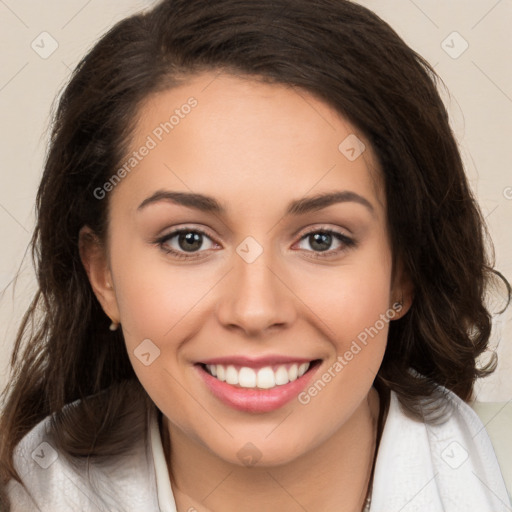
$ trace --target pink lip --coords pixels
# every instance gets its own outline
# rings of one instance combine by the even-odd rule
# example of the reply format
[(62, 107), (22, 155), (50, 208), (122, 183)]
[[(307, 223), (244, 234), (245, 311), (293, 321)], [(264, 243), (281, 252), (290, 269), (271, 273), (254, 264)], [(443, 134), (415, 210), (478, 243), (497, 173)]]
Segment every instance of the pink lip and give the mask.
[(295, 363), (300, 364), (309, 362), (314, 360), (314, 358), (307, 359), (303, 358), (296, 358), (288, 356), (278, 355), (272, 355), (256, 358), (252, 358), (244, 356), (235, 356), (219, 357), (201, 361), (200, 363), (208, 365), (214, 365), (219, 364), (227, 366), (232, 365), (236, 367), (240, 367), (261, 368), (266, 366), (270, 366), (282, 364), (291, 364)]
[[(224, 404), (244, 412), (259, 413), (270, 412), (278, 409), (290, 401), (300, 393), (309, 383), (320, 366), (320, 364), (315, 365), (302, 376), (287, 384), (278, 386), (271, 389), (245, 388), (236, 387), (219, 380), (208, 373), (201, 364), (197, 364), (195, 367), (208, 388), (214, 396), (221, 400)], [(234, 359), (229, 359), (230, 363)], [(214, 364), (224, 364), (219, 362)], [(288, 357), (287, 361), (291, 361)]]

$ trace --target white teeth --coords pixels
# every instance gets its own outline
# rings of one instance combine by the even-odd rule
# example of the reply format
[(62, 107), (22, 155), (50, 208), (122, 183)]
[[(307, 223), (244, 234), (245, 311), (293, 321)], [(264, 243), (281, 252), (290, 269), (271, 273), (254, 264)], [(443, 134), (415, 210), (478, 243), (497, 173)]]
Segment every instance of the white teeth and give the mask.
[(268, 389), (276, 386), (276, 380), (274, 372), (271, 367), (264, 367), (259, 370), (257, 374), (257, 388)]
[(226, 370), (225, 376), (225, 380), (228, 384), (235, 385), (239, 383), (239, 376), (237, 371), (234, 366), (228, 366)]
[(216, 376), (220, 381), (224, 381), (226, 380), (225, 375), (225, 368), (221, 365), (215, 365), (216, 367)]
[(242, 367), (240, 370), (238, 375), (239, 379), (239, 383), (241, 387), (250, 388), (254, 388), (256, 385), (256, 375), (255, 371), (251, 368), (246, 367)]
[(208, 372), (218, 379), (232, 385), (238, 385), (245, 388), (253, 388), (268, 389), (292, 382), (306, 373), (310, 366), (310, 362), (300, 364), (294, 363), (290, 365), (281, 365), (275, 370), (270, 366), (261, 368), (257, 371), (248, 367), (242, 367), (238, 370), (232, 365), (225, 366), (220, 364), (214, 365), (206, 365)]
[(288, 371), (288, 375), (290, 382), (291, 382), (297, 379), (298, 375), (298, 367), (296, 364), (292, 364), (294, 365), (291, 365)]
[(277, 385), (283, 385), (288, 383), (289, 381), (288, 375), (288, 371), (285, 366), (280, 366), (275, 374), (275, 381)]
[(308, 369), (310, 365), (310, 363), (302, 363), (298, 368), (298, 377), (301, 377)]

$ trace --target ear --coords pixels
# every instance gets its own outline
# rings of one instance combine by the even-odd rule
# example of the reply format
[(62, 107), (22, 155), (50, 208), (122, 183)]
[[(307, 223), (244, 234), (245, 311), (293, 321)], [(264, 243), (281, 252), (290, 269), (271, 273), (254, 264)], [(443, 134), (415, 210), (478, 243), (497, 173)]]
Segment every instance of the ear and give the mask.
[(390, 295), (390, 307), (394, 309), (396, 313), (393, 319), (396, 320), (402, 318), (408, 312), (412, 305), (414, 298), (414, 287), (409, 275), (404, 269), (402, 261), (398, 261), (393, 278), (393, 282)]
[(104, 311), (111, 319), (115, 323), (120, 323), (120, 317), (111, 273), (108, 260), (106, 248), (92, 229), (87, 226), (83, 226), (79, 233), (79, 240), (78, 244), (80, 257), (87, 274), (94, 293), (101, 305)]

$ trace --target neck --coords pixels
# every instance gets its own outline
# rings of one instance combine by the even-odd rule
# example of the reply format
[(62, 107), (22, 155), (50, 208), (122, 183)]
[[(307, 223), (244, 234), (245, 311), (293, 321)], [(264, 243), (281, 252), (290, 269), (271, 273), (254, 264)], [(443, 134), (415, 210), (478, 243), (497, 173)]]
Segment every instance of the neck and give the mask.
[(163, 444), (178, 512), (196, 511), (201, 512), (217, 511), (230, 512), (242, 510), (249, 512), (272, 510), (283, 512), (336, 510), (340, 512), (360, 512), (364, 507), (368, 493), (377, 444), (377, 429), (380, 406), (378, 392), (373, 388), (346, 423), (322, 444), (286, 464), (269, 467), (247, 467), (232, 464), (218, 457), (163, 418)]

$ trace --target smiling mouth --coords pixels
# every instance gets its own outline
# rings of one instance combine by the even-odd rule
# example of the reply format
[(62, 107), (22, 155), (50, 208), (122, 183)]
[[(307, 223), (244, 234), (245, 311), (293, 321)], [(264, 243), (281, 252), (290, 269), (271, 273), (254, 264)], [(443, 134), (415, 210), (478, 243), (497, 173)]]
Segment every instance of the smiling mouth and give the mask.
[(239, 388), (260, 389), (270, 389), (285, 385), (296, 380), (320, 364), (321, 360), (318, 359), (302, 363), (289, 363), (265, 366), (258, 369), (251, 368), (246, 366), (219, 364), (208, 364), (200, 363), (201, 368), (207, 373), (218, 380)]

